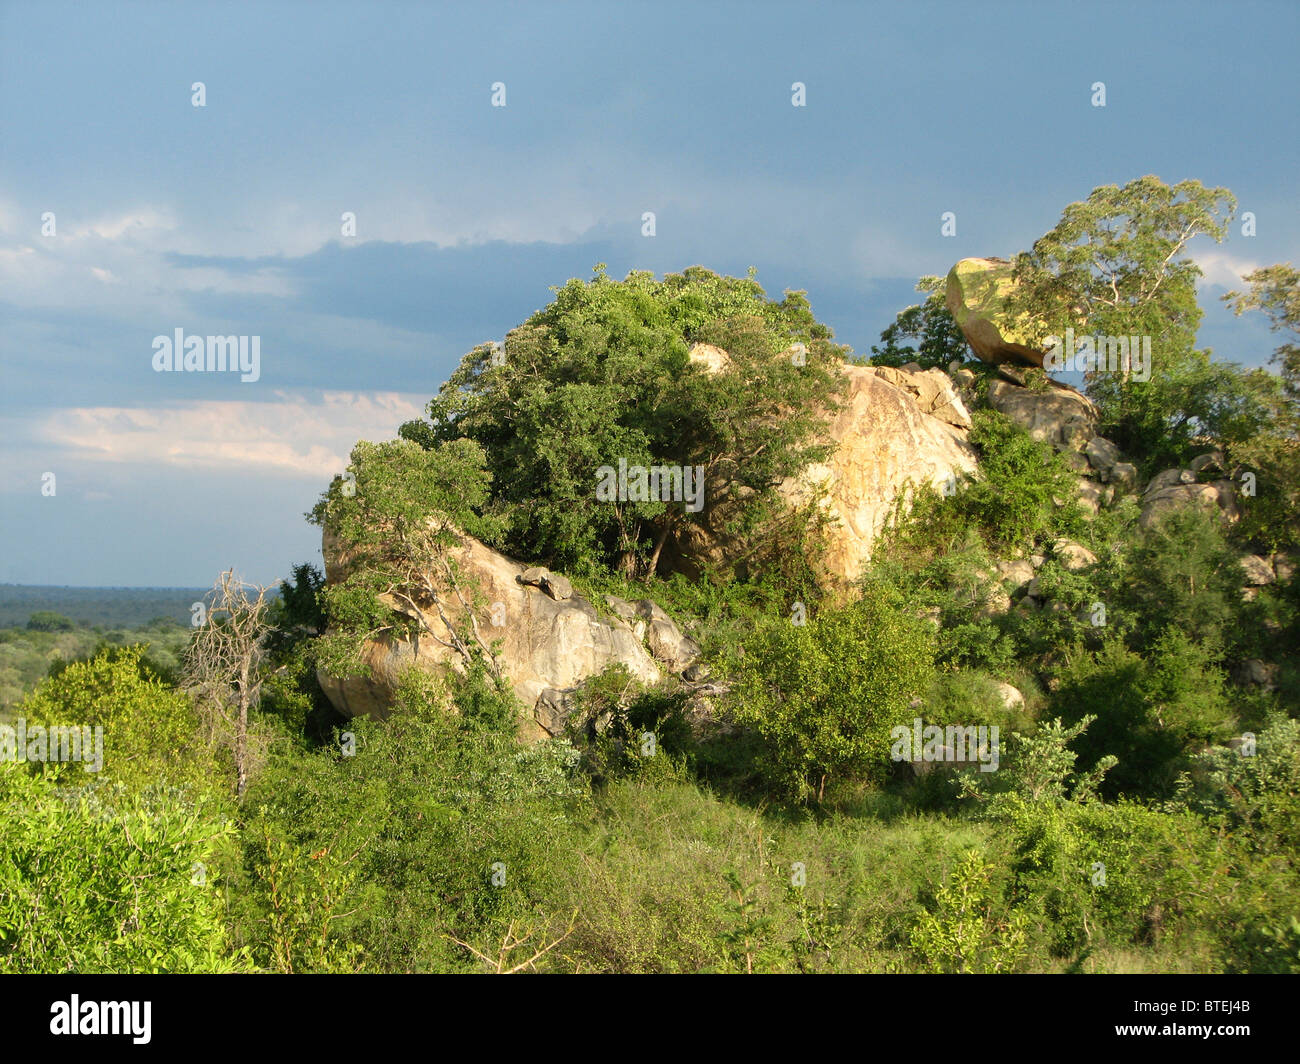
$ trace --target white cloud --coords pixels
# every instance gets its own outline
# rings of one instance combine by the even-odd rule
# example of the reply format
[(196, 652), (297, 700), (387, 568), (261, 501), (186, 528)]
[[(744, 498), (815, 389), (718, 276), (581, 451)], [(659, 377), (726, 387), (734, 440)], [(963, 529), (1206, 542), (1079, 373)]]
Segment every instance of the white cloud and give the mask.
[[(394, 438), (401, 423), (421, 415), (424, 397), (395, 393), (324, 392), (314, 396), (278, 392), (274, 401), (184, 401), (157, 407), (92, 407), (56, 409), (31, 418), (0, 418), (7, 439), (31, 439), (30, 453), (48, 468), (60, 462), (99, 462), (247, 472), (251, 475), (286, 475), (328, 478), (344, 470), (350, 450), (358, 439), (385, 440)], [(14, 467), (27, 464), (11, 453)]]
[(1239, 290), (1245, 287), (1242, 276), (1260, 268), (1261, 262), (1240, 258), (1222, 250), (1208, 249), (1190, 255), (1203, 272), (1204, 276), (1198, 280), (1198, 287), (1214, 286)]

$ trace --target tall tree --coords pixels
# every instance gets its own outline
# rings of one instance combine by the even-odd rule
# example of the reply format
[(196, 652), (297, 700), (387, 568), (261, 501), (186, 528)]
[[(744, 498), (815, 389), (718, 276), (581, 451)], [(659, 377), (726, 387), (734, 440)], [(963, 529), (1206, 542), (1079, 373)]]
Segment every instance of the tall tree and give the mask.
[(1179, 460), (1195, 436), (1212, 429), (1222, 392), (1233, 390), (1234, 376), (1211, 364), (1208, 352), (1193, 351), (1201, 313), (1194, 284), (1202, 272), (1186, 252), (1189, 242), (1200, 235), (1222, 241), (1237, 201), (1226, 188), (1207, 188), (1193, 179), (1171, 186), (1151, 175), (1124, 184), (1098, 187), (1086, 200), (1068, 205), (1058, 224), (1015, 260), (1016, 298), (1022, 309), (1042, 323), (1044, 335), (1064, 336), (1068, 328), (1078, 335), (1151, 337), (1152, 361), (1149, 380), (1100, 368), (1086, 375), (1088, 391), (1101, 407), (1106, 429), (1121, 446), (1152, 464)]
[(1300, 404), (1300, 271), (1288, 262), (1258, 269), (1242, 277), (1250, 288), (1244, 293), (1233, 290), (1222, 297), (1239, 317), (1246, 310), (1259, 309), (1267, 316), (1272, 331), (1285, 333), (1287, 339), (1275, 350), (1274, 361), (1279, 367), (1286, 392), (1293, 402)]

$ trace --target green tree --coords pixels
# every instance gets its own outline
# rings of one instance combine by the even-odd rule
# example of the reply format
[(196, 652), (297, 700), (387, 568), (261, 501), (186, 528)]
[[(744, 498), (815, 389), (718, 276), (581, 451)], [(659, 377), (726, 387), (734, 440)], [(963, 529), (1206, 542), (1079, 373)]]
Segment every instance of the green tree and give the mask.
[(44, 610), (32, 613), (27, 623), (27, 629), (32, 631), (51, 632), (59, 632), (72, 631), (76, 626), (72, 620), (54, 611)]
[[(774, 488), (783, 478), (827, 453), (819, 434), (831, 408), (835, 371), (846, 350), (831, 342), (831, 330), (815, 321), (803, 292), (787, 292), (783, 301), (768, 300), (756, 280), (721, 277), (698, 266), (657, 281), (649, 272), (633, 271), (621, 283), (609, 279), (599, 267), (590, 283), (575, 279), (556, 291), (554, 301), (507, 335), (502, 350), (485, 344), (471, 351), (428, 407), (429, 422), (407, 423), (401, 435), (429, 449), (464, 438), (480, 445), (491, 480), (489, 511), (505, 520), (501, 544), (512, 553), (578, 572), (609, 566), (628, 572), (654, 573), (666, 543), (682, 526), (702, 519), (684, 498), (594, 500), (601, 468), (665, 466), (702, 469), (708, 507), (730, 502), (736, 529), (763, 522), (780, 510)], [(717, 372), (707, 372), (687, 357), (692, 343), (720, 345), (728, 356)], [(789, 351), (795, 342), (805, 345), (802, 359)]]
[(1067, 327), (1082, 335), (1151, 337), (1152, 363), (1150, 380), (1140, 381), (1127, 372), (1096, 371), (1086, 375), (1089, 394), (1100, 404), (1104, 432), (1125, 450), (1154, 465), (1181, 460), (1194, 437), (1222, 416), (1217, 406), (1236, 381), (1233, 373), (1211, 364), (1207, 353), (1192, 350), (1202, 313), (1196, 299), (1195, 283), (1202, 271), (1186, 253), (1188, 243), (1199, 235), (1222, 241), (1237, 201), (1226, 188), (1207, 188), (1193, 179), (1171, 186), (1151, 175), (1117, 186), (1096, 187), (1086, 201), (1069, 204), (1058, 224), (1015, 260), (1016, 298), (1020, 308), (1042, 324), (1044, 334), (1065, 335)]
[(1138, 619), (1132, 642), (1140, 649), (1150, 648), (1168, 627), (1177, 627), (1219, 656), (1233, 643), (1245, 576), (1236, 553), (1226, 542), (1217, 517), (1193, 506), (1169, 512), (1143, 533), (1129, 553), (1123, 579), (1118, 586), (1121, 606)]
[(963, 362), (969, 358), (969, 346), (958, 324), (946, 307), (943, 277), (926, 276), (917, 281), (916, 291), (929, 293), (923, 303), (905, 308), (880, 335), (881, 344), (872, 346), (871, 365), (900, 367), (914, 361), (924, 369), (935, 368), (946, 369), (952, 361)]
[(840, 774), (879, 775), (889, 760), (890, 729), (910, 717), (912, 699), (926, 693), (933, 671), (934, 647), (931, 626), (912, 611), (899, 593), (884, 584), (867, 585), (862, 598), (843, 607), (826, 609), (803, 625), (790, 620), (771, 621), (753, 634), (731, 665), (735, 681), (732, 709), (737, 720), (752, 727), (765, 741), (765, 760), (776, 784), (797, 798), (823, 798), (827, 780)]
[[(38, 685), (20, 704), (19, 712), (30, 724), (103, 727), (103, 777), (139, 794), (152, 785), (188, 786), (198, 792), (212, 792), (224, 758), (202, 739), (200, 717), (189, 698), (142, 669), (143, 644), (122, 648), (103, 648), (89, 661), (73, 662)], [(46, 771), (64, 783), (84, 778), (83, 765), (66, 762), (48, 764)]]
[(1279, 367), (1279, 377), (1259, 370), (1248, 376), (1261, 412), (1254, 429), (1229, 442), (1229, 454), (1257, 477), (1256, 494), (1243, 498), (1242, 538), (1259, 542), (1267, 550), (1284, 550), (1300, 546), (1300, 343), (1300, 271), (1287, 262), (1256, 270), (1242, 278), (1251, 286), (1247, 292), (1231, 292), (1223, 297), (1238, 315), (1255, 308), (1267, 315), (1272, 330), (1283, 333), (1286, 340), (1274, 350), (1273, 362)]
[(1222, 297), (1239, 317), (1246, 310), (1259, 309), (1266, 315), (1273, 331), (1282, 332), (1286, 338), (1274, 352), (1274, 362), (1279, 366), (1289, 399), (1300, 404), (1300, 271), (1288, 262), (1258, 269), (1242, 277), (1250, 288), (1244, 293), (1233, 290)]
[[(481, 445), (466, 438), (438, 444), (428, 450), (406, 439), (379, 444), (360, 441), (353, 450), (347, 477), (335, 480), (310, 515), (334, 539), (345, 562), (345, 573), (322, 592), (330, 630), (320, 641), (319, 660), (334, 676), (365, 672), (358, 653), (364, 641), (387, 635), (410, 637), (420, 633), (449, 640), (467, 664), (481, 654), (491, 657), (491, 649), (482, 639), (471, 608), (475, 591), (459, 573), (450, 551), (460, 543), (462, 533), (489, 539), (497, 526), (479, 513), (487, 504), (490, 479)], [(425, 609), (445, 621), (446, 633), (435, 632), (425, 619)], [(465, 622), (452, 616), (463, 610)]]

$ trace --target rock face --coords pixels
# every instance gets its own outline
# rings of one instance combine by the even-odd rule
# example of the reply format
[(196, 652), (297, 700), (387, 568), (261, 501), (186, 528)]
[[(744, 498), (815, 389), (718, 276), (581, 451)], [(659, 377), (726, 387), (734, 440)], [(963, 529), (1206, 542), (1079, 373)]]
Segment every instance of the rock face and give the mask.
[(912, 395), (919, 409), (923, 412), (961, 429), (969, 429), (972, 423), (970, 416), (951, 379), (939, 369), (912, 372), (886, 367), (873, 367), (877, 375), (893, 385)]
[[(631, 626), (619, 617), (602, 617), (590, 602), (574, 593), (567, 580), (541, 569), (529, 569), (466, 535), (449, 553), (466, 586), (473, 584), (481, 603), (473, 615), (484, 645), (501, 640), (498, 658), (503, 674), (540, 727), (524, 729), (526, 737), (539, 738), (554, 719), (560, 699), (543, 693), (570, 689), (614, 664), (622, 664), (635, 679), (651, 685), (659, 680), (662, 672)], [(458, 672), (464, 669), (463, 657), (453, 646), (449, 627), (432, 602), (418, 606), (432, 634), (410, 641), (385, 636), (369, 642), (363, 647), (363, 659), (372, 667), (373, 677), (336, 678), (318, 673), (323, 690), (337, 709), (350, 716), (387, 716), (401, 672), (411, 664), (436, 672), (449, 667)], [(337, 581), (342, 575), (338, 546), (327, 535), (324, 550), (328, 579)], [(466, 621), (466, 608), (449, 588), (442, 605), (451, 624), (458, 626)], [(660, 609), (650, 623), (676, 633), (676, 627)], [(678, 634), (677, 661), (694, 645)], [(390, 596), (379, 596), (386, 605), (399, 607)]]
[(1007, 297), (1015, 290), (1011, 276), (1012, 265), (1005, 260), (993, 258), (967, 258), (953, 265), (947, 277), (946, 305), (975, 353), (984, 362), (995, 364), (1008, 363), (1042, 367), (1045, 353), (1035, 345), (1029, 322), (1024, 316), (1014, 317), (1007, 308)]
[(700, 646), (685, 636), (667, 613), (649, 598), (632, 602), (608, 594), (605, 599), (611, 610), (630, 627), (638, 639), (645, 642), (654, 658), (675, 673), (686, 671), (700, 657)]
[[(943, 371), (908, 372), (890, 367), (843, 366), (842, 405), (827, 430), (836, 448), (825, 463), (813, 465), (781, 485), (781, 494), (795, 506), (815, 501), (833, 522), (828, 531), (824, 563), (830, 577), (850, 581), (858, 576), (898, 497), (912, 484), (930, 484), (941, 490), (976, 468), (975, 453), (965, 439), (970, 415)], [(726, 484), (707, 483), (701, 523), (682, 527), (665, 547), (663, 558), (668, 567), (696, 577), (705, 566), (726, 566), (746, 557), (753, 546), (727, 533), (727, 525), (735, 509)], [(708, 366), (730, 363), (697, 344), (691, 359)]]
[(1236, 521), (1240, 514), (1232, 481), (1222, 480), (1211, 483), (1198, 483), (1196, 474), (1190, 470), (1164, 470), (1150, 480), (1142, 497), (1139, 524), (1144, 529), (1150, 529), (1168, 513), (1196, 506), (1219, 515), (1227, 524)]
[(1040, 392), (1021, 387), (1006, 380), (990, 381), (988, 393), (990, 406), (1022, 427), (1036, 440), (1049, 443), (1058, 451), (1081, 451), (1096, 439), (1098, 412), (1094, 404), (1075, 389), (1052, 381), (1048, 390)]

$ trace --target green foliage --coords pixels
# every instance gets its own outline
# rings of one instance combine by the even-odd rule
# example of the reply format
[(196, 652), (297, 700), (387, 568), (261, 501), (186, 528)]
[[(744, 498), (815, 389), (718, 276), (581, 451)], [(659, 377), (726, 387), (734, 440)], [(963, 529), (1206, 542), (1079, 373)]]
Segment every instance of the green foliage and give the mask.
[(1054, 956), (1068, 956), (1096, 947), (1098, 935), (1122, 942), (1154, 941), (1168, 924), (1183, 916), (1196, 916), (1200, 909), (1199, 895), (1211, 895), (1217, 886), (1216, 841), (1199, 820), (1189, 816), (1175, 817), (1133, 804), (1036, 804), (1018, 799), (1003, 811), (1013, 853), (1014, 895)]
[(1233, 719), (1223, 675), (1208, 652), (1179, 629), (1169, 627), (1161, 634), (1146, 657), (1140, 656), (1112, 638), (1097, 652), (1075, 651), (1061, 674), (1052, 705), (1068, 722), (1095, 715), (1097, 722), (1078, 746), (1086, 764), (1097, 763), (1106, 756), (1118, 757), (1120, 764), (1107, 780), (1110, 793), (1163, 796), (1170, 791), (1185, 754), (1211, 741), (1225, 737)]
[(1244, 577), (1236, 552), (1227, 544), (1216, 517), (1194, 506), (1168, 512), (1141, 536), (1130, 552), (1122, 584), (1117, 588), (1119, 603), (1138, 620), (1134, 640), (1139, 649), (1151, 646), (1168, 627), (1175, 626), (1217, 654), (1231, 645)]
[(1300, 271), (1288, 263), (1257, 269), (1242, 278), (1250, 287), (1246, 293), (1232, 291), (1221, 298), (1232, 307), (1237, 316), (1250, 309), (1260, 309), (1269, 320), (1270, 328), (1285, 335), (1287, 339), (1274, 352), (1274, 362), (1278, 365), (1288, 398), (1294, 403), (1300, 402)]
[(75, 626), (74, 622), (62, 615), (53, 611), (43, 610), (32, 613), (27, 623), (27, 628), (32, 631), (54, 632), (71, 631)]
[(34, 777), (15, 764), (0, 761), (0, 973), (175, 973), (247, 971), (248, 959), (230, 943), (216, 867), (221, 847), (234, 833), (233, 826), (209, 800), (159, 788), (140, 793), (104, 786), (68, 791), (58, 789), (51, 778)]
[[(1258, 735), (1238, 738), (1236, 748), (1212, 745), (1192, 758), (1189, 769), (1178, 780), (1177, 794), (1170, 808), (1187, 809), (1218, 820), (1245, 839), (1253, 853), (1300, 853), (1295, 825), (1300, 814), (1300, 722), (1274, 712)], [(1254, 739), (1254, 746), (1244, 745)]]
[[(700, 519), (684, 500), (614, 500), (593, 504), (600, 467), (651, 466), (701, 467), (710, 492), (725, 495), (736, 507), (736, 526), (770, 528), (784, 510), (774, 492), (781, 479), (826, 454), (819, 435), (833, 406), (832, 391), (844, 350), (831, 342), (831, 331), (814, 320), (803, 292), (789, 292), (781, 302), (768, 300), (756, 281), (726, 278), (697, 267), (659, 279), (638, 270), (619, 283), (598, 272), (590, 283), (574, 279), (557, 291), (553, 302), (506, 336), (503, 360), (487, 344), (472, 350), (428, 407), (429, 422), (403, 425), (402, 436), (432, 449), (464, 438), (481, 445), (492, 480), (489, 510), (503, 521), (502, 549), (581, 575), (607, 567), (644, 574), (655, 570), (662, 543), (678, 525)], [(731, 358), (727, 369), (711, 374), (690, 363), (687, 350), (695, 342), (721, 345)], [(806, 344), (806, 364), (797, 366), (784, 351), (794, 342)]]
[(1064, 336), (1068, 327), (1079, 335), (1151, 337), (1152, 353), (1150, 380), (1099, 370), (1086, 375), (1089, 394), (1101, 408), (1103, 433), (1149, 468), (1165, 467), (1185, 460), (1197, 434), (1215, 430), (1241, 413), (1244, 396), (1233, 368), (1210, 363), (1208, 353), (1192, 350), (1201, 314), (1194, 287), (1202, 271), (1186, 253), (1187, 242), (1199, 235), (1222, 241), (1236, 201), (1226, 188), (1206, 188), (1195, 180), (1170, 186), (1151, 175), (1124, 184), (1096, 187), (1086, 201), (1069, 204), (1058, 224), (1015, 260), (1018, 308), (1041, 322), (1043, 335)]
[(1074, 501), (1076, 480), (1061, 456), (1048, 445), (1037, 442), (1006, 416), (987, 409), (974, 414), (970, 440), (979, 452), (979, 475), (957, 499), (956, 505), (983, 529), (991, 543), (1002, 545), (1021, 544), (1052, 532), (1072, 531), (1078, 523), (1067, 523), (1068, 513), (1059, 515), (1055, 499)]
[(282, 580), (279, 588), (280, 594), (273, 604), (271, 619), (273, 625), (281, 631), (305, 630), (308, 634), (317, 635), (325, 629), (325, 618), (321, 602), (321, 594), (325, 585), (325, 575), (311, 563), (300, 563), (292, 568), (292, 580)]
[(1005, 911), (999, 895), (990, 885), (990, 869), (977, 851), (969, 851), (960, 861), (947, 882), (936, 893), (934, 911), (923, 912), (909, 932), (909, 943), (919, 956), (927, 971), (936, 973), (985, 974), (1014, 970), (1026, 951), (1025, 918), (1023, 914)]
[[(245, 874), (257, 885), (239, 922), (260, 964), (270, 968), (332, 971), (360, 947), (357, 963), (378, 971), (454, 970), (465, 966), (465, 954), (452, 945), (449, 935), (495, 953), (508, 920), (527, 913), (541, 888), (553, 849), (572, 818), (582, 816), (585, 791), (573, 774), (576, 752), (559, 741), (522, 749), (503, 723), (510, 714), (491, 706), (491, 688), (460, 698), (461, 714), (446, 712), (447, 692), (413, 671), (406, 678), (393, 716), (385, 722), (358, 720), (348, 725), (356, 743), (354, 754), (300, 754), (273, 764), (249, 792), (245, 828)], [(281, 918), (270, 886), (277, 875), (292, 888), (300, 912)], [(314, 928), (314, 938), (303, 939), (294, 928)]]
[(623, 664), (614, 664), (584, 683), (574, 696), (574, 719), (587, 722), (583, 733), (570, 736), (583, 754), (583, 768), (600, 784), (617, 777), (664, 781), (683, 778), (687, 759), (695, 747), (685, 718), (686, 690), (665, 685), (648, 689), (634, 679)]
[[(203, 736), (200, 719), (189, 698), (153, 676), (143, 664), (144, 647), (106, 648), (88, 661), (71, 663), (33, 689), (17, 709), (31, 724), (103, 727), (103, 777), (125, 786), (132, 793), (141, 793), (152, 785), (190, 786), (197, 792), (217, 792), (230, 770)], [(66, 762), (46, 765), (45, 771), (61, 782), (83, 777), (85, 771), (80, 763)]]
[[(349, 675), (363, 670), (358, 654), (364, 641), (386, 635), (410, 636), (419, 631), (418, 606), (436, 604), (457, 589), (472, 594), (472, 589), (462, 588), (447, 551), (460, 542), (459, 532), (490, 539), (495, 525), (478, 514), (487, 501), (491, 475), (484, 469), (485, 457), (479, 444), (463, 438), (427, 451), (405, 439), (377, 445), (362, 440), (353, 450), (349, 472), (353, 479), (337, 478), (311, 513), (311, 519), (337, 538), (347, 557), (347, 574), (324, 589), (323, 598), (330, 631), (319, 642), (319, 660), (331, 675)], [(379, 594), (393, 595), (402, 612), (378, 601)]]
[(968, 555), (975, 547), (975, 538), (989, 550), (1022, 549), (1057, 536), (1078, 533), (1083, 526), (1075, 501), (1075, 476), (1052, 446), (1041, 443), (1001, 413), (986, 409), (976, 410), (969, 438), (979, 453), (979, 472), (956, 483), (954, 492), (942, 494), (927, 484), (913, 491), (910, 500), (899, 499), (878, 547), (882, 556), (918, 568), (954, 552)]
[(867, 777), (881, 774), (888, 760), (890, 729), (908, 716), (912, 699), (924, 693), (931, 677), (934, 648), (930, 625), (907, 609), (905, 601), (893, 589), (880, 585), (867, 588), (860, 599), (840, 608), (826, 609), (803, 625), (786, 620), (772, 621), (757, 629), (731, 664), (735, 681), (732, 706), (736, 719), (758, 731), (766, 745), (764, 756), (773, 784), (800, 799), (823, 796), (827, 777), (843, 773)]
[(1068, 802), (1081, 803), (1092, 800), (1103, 777), (1115, 764), (1115, 758), (1104, 758), (1088, 772), (1079, 772), (1074, 768), (1078, 755), (1068, 747), (1089, 729), (1095, 718), (1085, 717), (1067, 728), (1059, 718), (1049, 721), (1035, 734), (1013, 733), (1007, 749), (1001, 753), (999, 771), (990, 776), (969, 774), (961, 778), (962, 795), (983, 804), (980, 815), (989, 819), (998, 819), (1025, 803), (1037, 805), (1061, 805)]
[(880, 335), (881, 344), (872, 346), (871, 365), (899, 367), (915, 362), (923, 369), (938, 368), (946, 370), (950, 363), (967, 361), (969, 348), (963, 332), (945, 305), (944, 278), (929, 276), (919, 279), (916, 291), (929, 293), (924, 303), (909, 307), (899, 312), (895, 320)]

